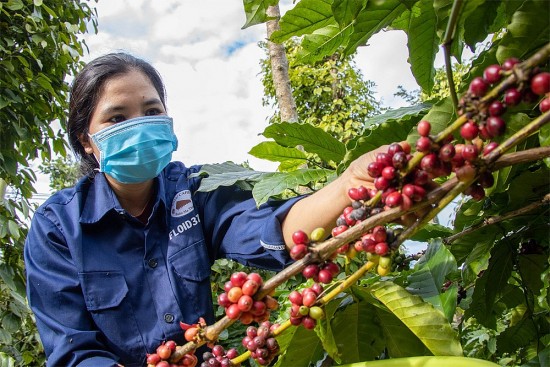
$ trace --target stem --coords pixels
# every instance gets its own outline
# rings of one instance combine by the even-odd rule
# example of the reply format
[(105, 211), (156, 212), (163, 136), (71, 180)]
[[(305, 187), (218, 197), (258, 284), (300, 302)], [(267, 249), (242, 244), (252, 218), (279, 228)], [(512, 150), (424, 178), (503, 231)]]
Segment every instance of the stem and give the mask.
[(399, 235), (395, 242), (396, 245), (400, 245), (403, 241), (417, 233), (420, 228), (422, 228), (449, 204), (453, 200), (474, 182), (475, 178), (471, 180), (466, 182), (460, 182), (449, 191), (438, 203), (435, 207), (431, 210), (422, 218), (409, 227)]
[(451, 59), (451, 48), (455, 33), (456, 29), (456, 25), (458, 20), (463, 0), (456, 0), (453, 4), (445, 33), (443, 44), (444, 55), (445, 59), (445, 65), (450, 95), (456, 112), (458, 109), (458, 99), (454, 82)]
[(550, 204), (550, 193), (544, 196), (542, 200), (532, 203), (524, 207), (501, 216), (495, 216), (487, 218), (483, 222), (448, 237), (443, 240), (445, 244), (449, 244), (457, 239), (473, 232), (481, 228), (501, 222), (519, 216), (526, 214), (542, 206)]
[(343, 291), (348, 288), (360, 279), (362, 276), (376, 265), (376, 263), (371, 261), (367, 261), (366, 263), (353, 274), (347, 278), (338, 286), (334, 288), (328, 293), (319, 300), (319, 304), (324, 305), (327, 303)]
[(548, 111), (538, 117), (522, 128), (509, 138), (498, 146), (485, 157), (484, 156), (484, 161), (488, 164), (492, 163), (497, 159), (505, 152), (521, 142), (539, 130), (543, 126), (550, 121), (550, 111)]

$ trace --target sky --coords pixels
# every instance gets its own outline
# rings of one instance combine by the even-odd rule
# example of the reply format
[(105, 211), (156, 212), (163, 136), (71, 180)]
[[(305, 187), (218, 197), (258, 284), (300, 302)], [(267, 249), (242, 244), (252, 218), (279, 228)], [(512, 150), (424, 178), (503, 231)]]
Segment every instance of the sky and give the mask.
[[(232, 161), (239, 164), (248, 161), (252, 168), (261, 171), (275, 171), (277, 163), (257, 159), (247, 153), (251, 148), (266, 139), (261, 135), (272, 112), (271, 108), (262, 106), (263, 88), (260, 77), (260, 60), (266, 56), (257, 44), (266, 38), (265, 23), (242, 29), (246, 20), (242, 1), (184, 0), (99, 0), (98, 3), (90, 2), (98, 11), (98, 34), (91, 33), (83, 37), (90, 51), (84, 57), (84, 62), (109, 52), (124, 51), (146, 59), (160, 72), (166, 85), (168, 114), (174, 118), (175, 132), (179, 141), (179, 148), (173, 155), (173, 160), (181, 160), (187, 165)], [(376, 34), (366, 47), (360, 47), (355, 61), (366, 79), (375, 82), (375, 95), (385, 107), (400, 107), (405, 105), (404, 101), (393, 96), (399, 84), (409, 90), (418, 89), (407, 62), (406, 36), (401, 30)], [(42, 179), (39, 185), (39, 192), (49, 192), (48, 182)], [(282, 15), (293, 3), (285, 0), (280, 3)]]

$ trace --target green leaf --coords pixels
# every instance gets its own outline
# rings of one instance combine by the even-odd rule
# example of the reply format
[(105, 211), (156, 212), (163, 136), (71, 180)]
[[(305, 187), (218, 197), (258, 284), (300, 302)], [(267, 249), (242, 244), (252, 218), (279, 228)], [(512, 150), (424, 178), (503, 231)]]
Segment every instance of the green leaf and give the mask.
[[(550, 146), (550, 124), (545, 124), (539, 131), (539, 141), (541, 146)], [(545, 158), (544, 161), (546, 165), (550, 168), (550, 158)]]
[[(301, 326), (297, 327), (292, 327), (287, 329), (276, 338), (280, 346), (280, 350), (284, 352), (278, 357), (277, 361), (274, 365), (274, 367), (284, 367), (288, 366), (299, 367), (309, 367), (311, 362), (321, 360), (324, 354), (322, 345), (316, 333)], [(288, 347), (292, 344), (292, 348)]]
[(235, 164), (230, 162), (224, 162), (226, 163), (212, 165), (208, 164), (203, 165), (198, 173), (191, 174), (190, 177), (208, 176), (202, 179), (198, 191), (205, 192), (212, 191), (221, 186), (230, 186), (238, 182), (245, 181), (249, 181), (254, 182), (264, 175), (270, 175), (265, 173), (252, 170)]
[(308, 162), (305, 153), (295, 148), (290, 148), (284, 147), (274, 142), (262, 142), (255, 146), (247, 153), (258, 158), (276, 162), (285, 162), (286, 164), (297, 168)]
[(342, 365), (339, 367), (499, 367), (499, 365), (495, 363), (475, 358), (444, 356), (420, 356), (416, 357), (388, 359), (364, 362)]
[(546, 44), (550, 39), (550, 11), (547, 0), (532, 0), (530, 1), (524, 1), (521, 7), (513, 14), (511, 22), (508, 27), (497, 50), (497, 58), (500, 63), (511, 57), (516, 57), (522, 59), (528, 56), (532, 50), (536, 49)]
[(504, 290), (512, 271), (513, 265), (513, 253), (511, 247), (506, 245), (507, 240), (505, 239), (500, 246), (494, 246), (491, 252), (491, 256), (488, 267), (483, 273), (476, 283), (472, 297), (472, 302), (469, 309), (466, 312), (466, 317), (475, 316), (479, 323), (487, 327), (492, 328), (496, 328), (496, 319), (493, 311), (495, 307), (495, 301), (500, 292)]
[(347, 143), (347, 152), (342, 163), (338, 167), (337, 172), (340, 173), (355, 159), (363, 154), (373, 150), (385, 144), (389, 144), (402, 141), (406, 139), (409, 132), (416, 124), (420, 118), (415, 112), (402, 116), (399, 120), (395, 120), (391, 114), (388, 119), (383, 122), (378, 120), (379, 125), (372, 125), (358, 138), (354, 139)]
[(352, 26), (349, 25), (341, 29), (336, 23), (332, 24), (329, 24), (323, 28), (316, 30), (312, 34), (304, 36), (301, 46), (302, 48), (297, 55), (297, 61), (300, 63), (313, 63), (321, 60), (326, 56), (334, 54), (341, 46), (345, 46), (352, 31)]
[(430, 224), (432, 223), (426, 225), (422, 228), (409, 239), (422, 242), (426, 242), (431, 239), (439, 238), (443, 238), (452, 235), (452, 230), (447, 227), (437, 224)]
[(280, 29), (272, 34), (271, 39), (273, 42), (280, 43), (292, 37), (296, 37), (312, 33), (316, 30), (320, 29), (334, 22), (331, 5), (333, 1), (327, 0), (301, 0), (291, 9), (286, 12), (281, 18), (279, 22)]
[(547, 347), (540, 351), (536, 357), (532, 359), (527, 363), (522, 365), (521, 367), (546, 367), (550, 366), (550, 347)]
[(341, 360), (338, 348), (338, 344), (342, 343), (338, 341), (335, 338), (332, 327), (332, 321), (336, 312), (337, 312), (342, 303), (347, 302), (351, 297), (342, 293), (343, 297), (337, 297), (329, 301), (323, 308), (326, 316), (320, 321), (315, 329), (323, 345), (324, 351), (337, 363), (341, 363)]
[(407, 107), (403, 107), (395, 109), (390, 110), (382, 114), (373, 117), (366, 120), (364, 124), (366, 129), (374, 125), (380, 125), (386, 122), (397, 121), (405, 119), (415, 119), (429, 111), (433, 105), (428, 103), (419, 103), (419, 104)]
[(274, 173), (267, 176), (257, 183), (255, 185), (252, 192), (258, 206), (266, 202), (271, 197), (275, 197), (288, 190), (295, 190), (302, 186), (325, 179), (334, 172), (330, 170), (320, 169), (302, 169), (286, 173)]
[(531, 318), (524, 318), (517, 324), (507, 328), (503, 332), (497, 336), (497, 347), (500, 352), (507, 353), (513, 353), (522, 347), (526, 346), (531, 342), (537, 338), (537, 327)]
[[(12, 337), (11, 333), (10, 333), (2, 328), (0, 328), (0, 342), (4, 345), (11, 345), (13, 341), (13, 337)], [(0, 355), (1, 357), (1, 353)]]
[[(470, 234), (459, 239), (452, 246), (452, 251), (455, 256), (460, 256), (461, 261), (463, 258), (462, 276), (463, 280), (467, 285), (475, 281), (479, 273), (487, 268), (490, 256), (490, 252), (494, 244), (497, 237), (501, 235), (501, 230), (493, 226), (485, 226)], [(463, 255), (467, 257), (464, 260)]]
[(19, 330), (21, 326), (21, 322), (20, 318), (11, 313), (6, 313), (2, 319), (2, 328), (8, 332), (12, 334)]
[(382, 281), (371, 286), (370, 289), (375, 297), (381, 302), (411, 330), (434, 355), (445, 355), (462, 356), (462, 349), (457, 335), (441, 312), (437, 310), (429, 303), (423, 301), (419, 296), (413, 295), (398, 285), (388, 282)]
[[(0, 367), (14, 367), (16, 362), (14, 358), (3, 352), (0, 352)], [(2, 335), (4, 332), (4, 331), (0, 329), (0, 340), (4, 340), (7, 338), (2, 337)]]
[(4, 5), (10, 10), (15, 11), (22, 9), (24, 6), (22, 0), (9, 0), (7, 4)]
[(498, 14), (498, 8), (504, 3), (495, 1), (475, 0), (471, 0), (463, 3), (464, 6), (459, 23), (464, 29), (464, 41), (472, 50), (478, 42), (483, 42), (490, 32), (488, 31)]
[(302, 146), (306, 152), (318, 154), (320, 158), (326, 162), (340, 162), (343, 158), (345, 154), (345, 148), (344, 144), (323, 130), (308, 124), (282, 122), (270, 125), (264, 130), (263, 135), (268, 138), (272, 138), (279, 144), (286, 147), (291, 147)]
[(345, 55), (350, 55), (354, 53), (359, 46), (366, 45), (370, 37), (385, 28), (393, 22), (395, 18), (408, 8), (403, 3), (397, 0), (386, 0), (384, 1), (367, 1), (366, 7), (360, 12), (355, 20), (353, 31), (347, 44), (345, 51), (344, 50)]
[(247, 28), (254, 25), (263, 23), (267, 21), (268, 17), (266, 13), (269, 6), (273, 6), (278, 4), (278, 0), (243, 0), (243, 3), (246, 16), (246, 21), (242, 28), (243, 29)]
[(384, 340), (379, 332), (373, 332), (379, 330), (380, 324), (376, 314), (376, 309), (373, 305), (365, 302), (351, 304), (336, 313), (335, 317), (331, 322), (331, 327), (334, 333), (334, 337), (338, 344), (341, 359), (341, 363), (349, 363), (367, 360), (371, 360), (380, 355), (384, 347)]
[(518, 256), (517, 269), (521, 275), (524, 286), (535, 296), (539, 295), (544, 287), (544, 285), (540, 275), (543, 273), (548, 262), (548, 257), (542, 254), (522, 254)]
[(16, 240), (18, 240), (20, 237), (20, 229), (16, 222), (9, 220), (8, 223), (8, 231), (11, 236)]
[[(357, 296), (362, 302), (374, 307), (367, 312), (374, 314), (373, 327), (379, 328), (381, 332), (380, 338), (387, 349), (389, 357), (394, 358), (408, 357), (416, 355), (430, 355), (432, 354), (420, 340), (396, 315), (391, 312), (376, 299), (368, 289), (362, 286), (352, 286), (353, 294)], [(376, 282), (371, 280), (370, 285)]]
[(439, 48), (439, 38), (437, 35), (437, 18), (431, 1), (419, 1), (413, 7), (411, 11), (411, 16), (407, 34), (408, 38), (409, 57), (409, 61), (411, 65), (411, 70), (415, 79), (420, 87), (429, 94), (433, 88), (435, 75), (434, 60)]
[(334, 16), (340, 27), (344, 27), (352, 23), (356, 18), (359, 13), (365, 5), (365, 0), (334, 0), (332, 5), (332, 9)]
[(451, 322), (455, 312), (456, 302), (450, 302), (447, 298), (448, 294), (441, 292), (446, 276), (458, 270), (456, 261), (448, 249), (444, 246), (440, 240), (437, 240), (428, 245), (426, 252), (414, 266), (414, 271), (407, 277), (408, 283), (407, 290), (413, 294), (420, 296), (425, 301), (429, 302), (446, 316), (448, 321)]

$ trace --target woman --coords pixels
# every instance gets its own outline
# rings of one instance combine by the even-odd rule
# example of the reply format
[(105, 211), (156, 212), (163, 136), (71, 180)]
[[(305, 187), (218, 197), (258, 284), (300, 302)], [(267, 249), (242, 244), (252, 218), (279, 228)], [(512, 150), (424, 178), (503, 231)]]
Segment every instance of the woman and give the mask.
[(185, 342), (178, 322), (193, 323), (203, 316), (209, 324), (214, 322), (209, 276), (212, 261), (224, 256), (250, 266), (279, 270), (289, 263), (287, 248), (292, 244), (291, 234), (299, 229), (308, 232), (320, 226), (330, 230), (348, 202), (347, 190), (352, 187), (373, 185), (365, 169), (376, 153), (370, 153), (358, 159), (337, 179), (315, 194), (280, 202), (270, 202), (257, 209), (250, 192), (234, 187), (222, 187), (210, 193), (197, 192), (201, 178), (190, 178), (200, 167), (187, 167), (179, 162), (171, 162), (171, 156), (177, 145), (171, 118), (167, 116), (164, 87), (158, 72), (145, 61), (123, 53), (105, 55), (90, 62), (75, 79), (72, 86), (67, 130), (72, 148), (88, 174), (73, 187), (56, 193), (41, 206), (34, 216), (25, 246), (28, 296), (48, 359), (48, 366), (144, 366), (146, 353), (151, 353), (165, 340), (174, 339), (179, 345)]

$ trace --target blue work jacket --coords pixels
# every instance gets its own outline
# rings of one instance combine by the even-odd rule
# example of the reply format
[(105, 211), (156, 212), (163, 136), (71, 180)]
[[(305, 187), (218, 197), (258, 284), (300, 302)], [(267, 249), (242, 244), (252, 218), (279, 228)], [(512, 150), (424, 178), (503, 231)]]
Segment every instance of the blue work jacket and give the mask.
[(271, 202), (257, 208), (250, 191), (241, 190), (235, 186), (223, 187), (211, 192), (197, 192), (201, 178), (189, 178), (190, 174), (198, 172), (199, 166), (188, 167), (174, 161), (156, 179), (157, 195), (148, 223), (144, 224), (125, 212), (103, 174), (99, 172), (93, 179), (84, 178), (73, 188), (63, 190), (53, 195), (35, 212), (25, 246), (25, 260), (27, 276), (27, 294), (48, 359), (47, 366), (87, 366), (92, 367), (115, 366), (119, 363), (127, 367), (145, 365), (146, 353), (152, 353), (163, 341), (173, 339), (180, 345), (185, 343), (179, 322), (194, 323), (203, 316), (209, 324), (215, 322), (209, 276), (213, 260), (223, 257), (234, 259), (246, 265), (275, 270), (282, 269), (290, 260), (283, 241), (280, 224), (297, 198), (286, 201)]

